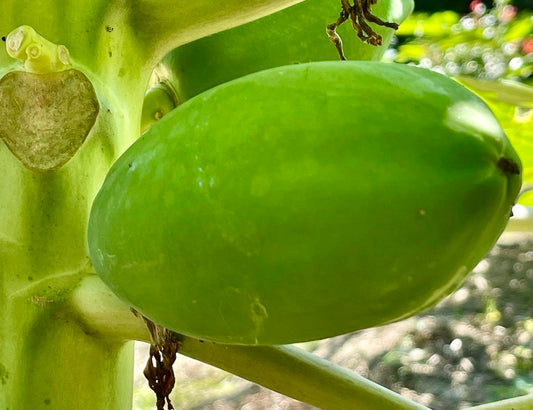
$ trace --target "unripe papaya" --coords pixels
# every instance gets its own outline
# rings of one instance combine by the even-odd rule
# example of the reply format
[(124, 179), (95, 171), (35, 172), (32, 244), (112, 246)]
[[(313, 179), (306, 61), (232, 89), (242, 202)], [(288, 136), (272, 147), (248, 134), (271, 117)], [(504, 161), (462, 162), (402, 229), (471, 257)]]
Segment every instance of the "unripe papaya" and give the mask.
[[(179, 47), (167, 55), (162, 63), (166, 70), (170, 70), (176, 80), (172, 81), (180, 100), (184, 101), (212, 87), (251, 73), (270, 68), (291, 64), (315, 61), (338, 60), (339, 56), (337, 51), (326, 35), (326, 26), (336, 21), (341, 10), (340, 3), (334, 0), (307, 0), (255, 21), (195, 41)], [(337, 29), (343, 40), (346, 57), (351, 60), (380, 60), (389, 44), (394, 33), (393, 29), (369, 23), (375, 31), (382, 36), (382, 46), (373, 46), (365, 43), (358, 38), (349, 21)], [(372, 8), (372, 12), (383, 20), (399, 24), (409, 16), (414, 6), (414, 0), (379, 0)]]
[[(147, 90), (143, 105), (141, 128), (142, 133), (177, 104), (188, 99), (212, 87), (257, 71), (289, 64), (316, 61), (339, 60), (336, 48), (327, 39), (325, 27), (337, 19), (340, 8), (333, 2), (322, 0), (306, 0), (301, 3), (254, 21), (195, 41), (179, 47), (167, 54), (154, 70), (155, 78), (163, 79), (163, 83)], [(351, 60), (380, 60), (392, 38), (394, 29), (369, 23), (382, 38), (382, 46), (374, 46), (363, 42), (356, 35), (351, 25), (347, 22), (337, 30), (342, 35), (345, 53)], [(414, 7), (414, 0), (381, 0), (372, 7), (372, 12), (383, 20), (399, 24), (409, 16)]]
[(214, 88), (186, 102), (159, 121), (124, 154), (112, 168), (94, 202), (89, 225), (89, 247), (96, 270), (115, 293), (152, 320), (179, 333), (225, 343), (256, 344), (281, 344), (324, 338), (405, 318), (437, 302), (456, 288), (502, 233), (521, 184), (521, 163), (491, 111), (479, 98), (446, 76), (415, 67), (371, 62), (321, 62), (281, 67), (256, 73)]

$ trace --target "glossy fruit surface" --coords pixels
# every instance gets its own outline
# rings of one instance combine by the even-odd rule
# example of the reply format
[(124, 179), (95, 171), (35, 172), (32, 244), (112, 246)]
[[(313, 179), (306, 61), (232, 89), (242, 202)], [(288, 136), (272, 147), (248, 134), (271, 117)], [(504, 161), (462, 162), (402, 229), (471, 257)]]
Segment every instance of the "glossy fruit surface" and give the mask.
[(282, 344), (328, 337), (405, 318), (433, 304), (451, 292), (493, 245), (505, 226), (521, 183), (520, 162), (492, 113), (480, 99), (450, 79), (430, 71), (408, 66), (370, 62), (322, 62), (281, 67), (253, 74), (212, 89), (181, 105), (153, 126), (115, 163), (94, 203), (89, 226), (89, 247), (96, 270), (113, 291), (149, 318), (179, 333), (226, 343)]
[[(182, 102), (212, 87), (251, 73), (270, 68), (290, 64), (339, 59), (337, 51), (326, 35), (326, 25), (337, 20), (341, 9), (339, 2), (324, 0), (306, 0), (301, 3), (247, 24), (209, 36), (179, 47), (166, 56), (163, 63), (177, 79), (173, 84)], [(338, 29), (343, 41), (345, 54), (349, 60), (381, 60), (395, 30), (370, 23), (373, 29), (383, 37), (383, 45), (378, 47), (363, 43), (357, 36), (349, 21)], [(381, 0), (372, 7), (372, 12), (386, 21), (401, 23), (411, 12), (414, 6), (413, 0)]]

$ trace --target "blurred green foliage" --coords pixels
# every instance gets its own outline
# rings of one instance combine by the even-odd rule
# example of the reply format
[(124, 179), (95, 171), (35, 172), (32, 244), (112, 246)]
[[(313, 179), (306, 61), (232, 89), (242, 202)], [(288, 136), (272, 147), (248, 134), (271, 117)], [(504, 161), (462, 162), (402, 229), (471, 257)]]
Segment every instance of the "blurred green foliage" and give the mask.
[(527, 83), (533, 82), (533, 21), (531, 12), (520, 11), (508, 0), (496, 0), (492, 8), (488, 8), (481, 1), (475, 0), (471, 4), (472, 12), (462, 16), (453, 11), (436, 12), (432, 14), (422, 13), (415, 13), (403, 23), (397, 33), (401, 41), (395, 58), (397, 62), (414, 63), (453, 76), (464, 75), (491, 80), (502, 78), (512, 79)]

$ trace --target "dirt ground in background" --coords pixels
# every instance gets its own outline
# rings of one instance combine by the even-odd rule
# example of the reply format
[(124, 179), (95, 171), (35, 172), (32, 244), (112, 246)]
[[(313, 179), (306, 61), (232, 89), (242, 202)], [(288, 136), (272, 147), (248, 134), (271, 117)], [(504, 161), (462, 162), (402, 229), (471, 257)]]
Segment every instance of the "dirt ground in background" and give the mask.
[[(486, 259), (479, 264), (461, 288), (434, 308), (420, 315), (398, 323), (304, 345), (306, 349), (369, 378), (435, 410), (455, 410), (474, 405), (533, 392), (533, 236), (518, 234), (505, 234)], [(314, 407), (293, 400), (191, 359), (179, 356), (175, 368), (177, 381), (172, 400), (176, 409), (232, 410), (236, 409), (249, 410), (313, 409)], [(134, 410), (154, 409), (154, 400), (142, 377), (142, 353), (146, 347), (138, 345), (140, 360), (137, 365)]]

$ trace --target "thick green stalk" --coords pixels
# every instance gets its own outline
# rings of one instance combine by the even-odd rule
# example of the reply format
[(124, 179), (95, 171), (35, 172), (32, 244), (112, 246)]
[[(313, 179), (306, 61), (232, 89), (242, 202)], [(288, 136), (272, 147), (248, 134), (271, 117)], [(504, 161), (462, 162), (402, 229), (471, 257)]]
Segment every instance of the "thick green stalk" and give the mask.
[[(299, 0), (227, 1), (219, 8), (206, 1), (154, 1), (90, 0), (55, 1), (3, 0), (0, 4), (0, 29), (10, 52), (0, 49), (0, 155), (0, 408), (12, 410), (34, 408), (73, 409), (131, 409), (131, 344), (113, 334), (93, 335), (62, 311), (63, 301), (82, 279), (93, 272), (86, 248), (86, 227), (91, 203), (110, 165), (138, 136), (143, 95), (154, 64), (169, 50), (185, 42), (275, 11)], [(36, 88), (46, 89), (68, 69), (74, 69), (92, 85), (86, 95), (93, 95), (98, 107), (96, 122), (85, 131), (78, 133), (75, 148), (65, 160), (49, 167), (33, 159), (33, 150), (39, 153), (45, 139), (31, 126), (26, 129), (16, 124), (26, 123), (42, 127), (40, 122), (33, 121), (35, 107), (52, 107), (56, 102), (61, 109), (52, 112), (56, 119), (43, 128), (52, 136), (52, 154), (56, 142), (71, 147), (65, 129), (79, 119), (69, 117), (74, 98), (58, 86), (51, 102), (47, 101), (51, 94), (34, 92)], [(28, 26), (21, 32), (37, 34), (7, 36), (20, 26)], [(7, 82), (5, 75), (19, 70)]]
[[(215, 366), (281, 393), (323, 409), (334, 410), (376, 410), (380, 409), (399, 410), (422, 410), (427, 408), (366, 379), (293, 346), (236, 346), (222, 345), (184, 337), (180, 353)], [(256, 366), (261, 363), (260, 371)]]
[[(139, 28), (140, 36), (151, 48), (158, 51), (156, 58), (158, 62), (168, 52), (176, 47), (207, 36), (251, 21), (273, 13), (286, 7), (300, 2), (303, 0), (227, 0), (214, 3), (207, 0), (177, 0), (172, 1), (150, 0), (142, 0), (135, 2), (131, 20), (132, 27)], [(332, 2), (333, 10), (336, 4)], [(157, 36), (152, 35), (157, 32)]]

